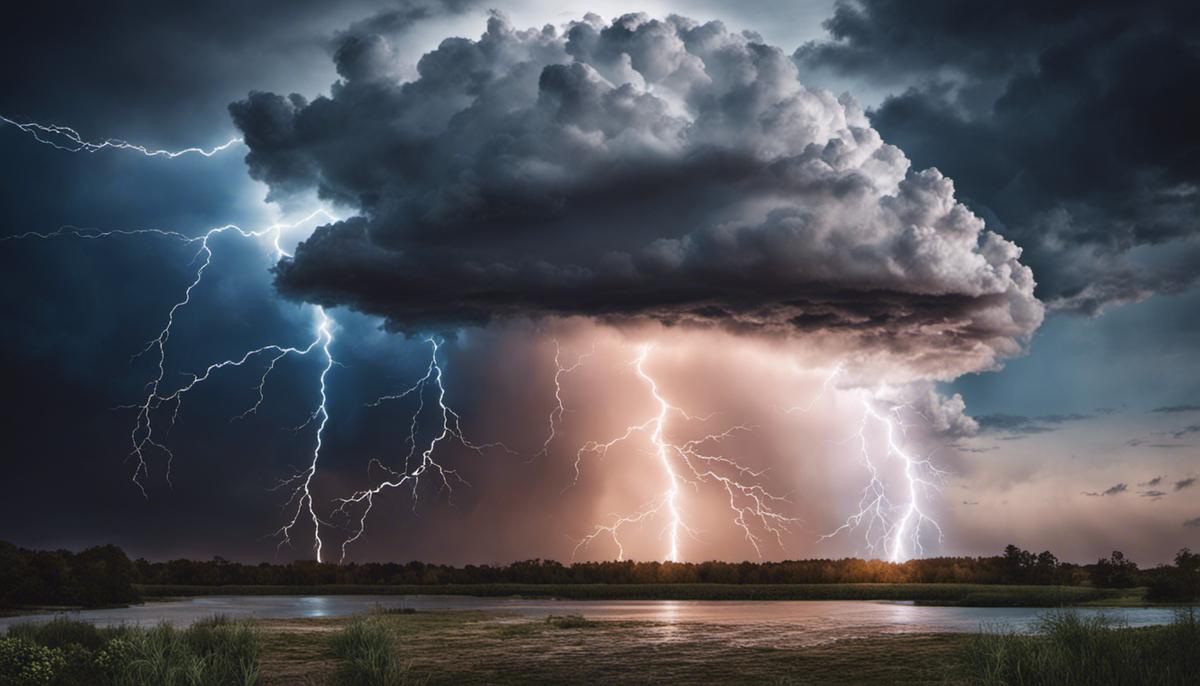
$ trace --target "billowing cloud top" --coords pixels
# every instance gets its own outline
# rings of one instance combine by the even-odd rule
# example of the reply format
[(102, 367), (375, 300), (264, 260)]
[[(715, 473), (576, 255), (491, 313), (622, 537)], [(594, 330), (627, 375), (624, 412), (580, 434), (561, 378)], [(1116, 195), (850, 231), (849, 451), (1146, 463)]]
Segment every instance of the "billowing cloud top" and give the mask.
[(355, 209), (360, 216), (320, 229), (277, 267), (277, 286), (287, 295), (328, 305), (345, 305), (385, 317), (390, 328), (409, 332), (484, 324), (496, 319), (568, 315), (720, 326), (731, 331), (802, 336), (856, 353), (886, 358), (922, 376), (947, 378), (1015, 353), (1043, 319), (1031, 271), (1018, 261), (1021, 252), (955, 199), (953, 183), (935, 169), (914, 172), (900, 149), (884, 143), (853, 100), (803, 86), (791, 58), (750, 33), (730, 33), (722, 24), (626, 15), (607, 25), (593, 14), (559, 29), (515, 30), (495, 14), (479, 41), (450, 37), (418, 62), (416, 79), (404, 82), (387, 41), (365, 32), (347, 32), (334, 56), (340, 77), (327, 98), (254, 93), (230, 109), (246, 140), (251, 175), (269, 184), (273, 198), (316, 188), (322, 197)]

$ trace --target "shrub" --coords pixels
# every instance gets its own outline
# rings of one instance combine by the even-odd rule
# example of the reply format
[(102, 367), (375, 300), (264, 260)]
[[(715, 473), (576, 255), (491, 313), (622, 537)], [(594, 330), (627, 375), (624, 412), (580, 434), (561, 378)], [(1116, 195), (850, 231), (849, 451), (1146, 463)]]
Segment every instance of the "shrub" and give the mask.
[(65, 664), (65, 660), (60, 650), (39, 645), (23, 637), (6, 637), (0, 639), (0, 686), (39, 686), (51, 683), (62, 670)]
[(8, 630), (8, 636), (22, 637), (32, 642), (52, 648), (61, 648), (71, 645), (78, 645), (93, 651), (98, 650), (111, 638), (122, 631), (122, 629), (101, 629), (89, 622), (71, 619), (65, 616), (59, 616), (49, 621), (41, 623), (26, 622), (11, 626)]

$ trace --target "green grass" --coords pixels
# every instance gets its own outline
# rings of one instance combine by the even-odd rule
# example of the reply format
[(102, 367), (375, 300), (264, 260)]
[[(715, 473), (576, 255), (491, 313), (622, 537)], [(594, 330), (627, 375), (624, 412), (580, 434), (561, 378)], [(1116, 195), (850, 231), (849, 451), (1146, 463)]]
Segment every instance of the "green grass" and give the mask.
[(945, 583), (929, 584), (695, 584), (544, 584), (384, 585), (332, 585), (282, 586), (260, 585), (198, 586), (171, 585), (141, 586), (137, 589), (147, 598), (214, 595), (463, 595), (485, 597), (540, 597), (576, 600), (891, 600), (967, 606), (1004, 606), (1053, 607), (1082, 604), (1144, 604), (1144, 589), (1104, 589), (1070, 586), (1019, 586)]
[(396, 635), (389, 625), (377, 616), (354, 619), (332, 638), (332, 649), (339, 662), (335, 676), (335, 682), (343, 686), (405, 686), (417, 682), (409, 673), (408, 665), (401, 657)]
[(257, 683), (260, 643), (258, 631), (246, 623), (215, 617), (197, 622), (187, 629), (179, 630), (165, 624), (150, 628), (130, 627), (98, 628), (88, 623), (61, 617), (41, 625), (23, 624), (13, 626), (0, 641), (0, 686), (247, 686)]
[(1139, 685), (1168, 686), (1200, 683), (1200, 616), (1195, 609), (1181, 610), (1170, 625), (1132, 629), (1101, 617), (1084, 618), (1070, 611), (1052, 613), (1043, 618), (1037, 635), (1024, 635), (1007, 632), (991, 632), (975, 635), (965, 646), (962, 659), (965, 675), (981, 686), (1077, 686)]

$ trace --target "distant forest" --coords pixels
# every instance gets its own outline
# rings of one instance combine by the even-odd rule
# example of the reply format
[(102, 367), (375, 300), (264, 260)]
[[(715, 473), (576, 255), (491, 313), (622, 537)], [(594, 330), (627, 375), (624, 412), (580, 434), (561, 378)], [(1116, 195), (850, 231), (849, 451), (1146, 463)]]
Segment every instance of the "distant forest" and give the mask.
[(196, 586), (249, 585), (307, 586), (330, 585), (596, 584), (677, 584), (700, 583), (739, 584), (925, 583), (960, 583), (1089, 586), (1107, 588), (1148, 587), (1148, 598), (1161, 601), (1200, 601), (1200, 554), (1183, 548), (1173, 564), (1143, 570), (1117, 550), (1109, 557), (1087, 565), (1060, 562), (1049, 551), (1037, 554), (1009, 545), (1000, 555), (989, 557), (938, 557), (895, 563), (855, 558), (736, 563), (715, 561), (692, 563), (613, 561), (564, 564), (549, 560), (525, 560), (506, 565), (470, 565), (459, 567), (418, 562), (323, 564), (305, 560), (283, 564), (240, 564), (217, 557), (206, 561), (180, 559), (163, 562), (133, 561), (116, 545), (99, 546), (79, 552), (27, 550), (0, 540), (0, 607), (121, 605), (138, 600), (136, 585), (173, 585)]

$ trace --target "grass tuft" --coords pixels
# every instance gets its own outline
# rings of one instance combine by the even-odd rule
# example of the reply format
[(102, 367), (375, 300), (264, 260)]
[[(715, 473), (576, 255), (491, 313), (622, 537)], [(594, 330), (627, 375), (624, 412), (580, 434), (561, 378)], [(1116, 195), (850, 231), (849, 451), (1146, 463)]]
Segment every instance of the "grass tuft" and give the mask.
[(335, 679), (336, 683), (346, 686), (407, 686), (418, 682), (410, 673), (410, 664), (401, 661), (396, 637), (392, 629), (378, 616), (354, 619), (341, 631), (335, 635), (332, 641), (332, 648), (339, 661)]

